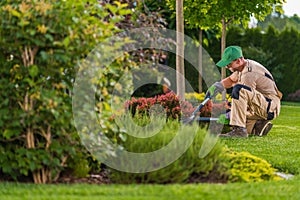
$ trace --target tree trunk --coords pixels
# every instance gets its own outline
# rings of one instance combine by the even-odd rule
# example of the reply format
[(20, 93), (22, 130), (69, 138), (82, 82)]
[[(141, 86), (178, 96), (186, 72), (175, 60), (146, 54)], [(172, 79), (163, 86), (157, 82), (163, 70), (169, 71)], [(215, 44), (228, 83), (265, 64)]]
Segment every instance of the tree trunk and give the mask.
[(184, 68), (184, 27), (183, 8), (183, 0), (177, 0), (176, 3), (176, 32), (177, 30), (176, 37), (177, 42), (176, 51), (176, 69), (177, 73), (176, 74), (177, 90), (177, 94), (181, 100), (184, 100), (185, 88)]
[[(222, 55), (222, 54), (224, 51), (226, 47), (226, 23), (224, 17), (222, 20), (222, 30), (221, 45), (221, 57)], [(227, 78), (226, 77), (226, 69), (227, 68), (223, 67), (221, 69), (221, 79)], [(222, 94), (222, 101), (225, 101), (226, 97), (226, 89)]]
[(198, 89), (199, 93), (202, 93), (203, 90), (202, 85), (202, 74), (203, 64), (202, 59), (203, 61), (202, 52), (202, 44), (203, 44), (202, 40), (203, 36), (203, 32), (201, 28), (200, 27), (199, 34), (199, 44), (200, 42), (198, 54), (199, 55), (198, 58), (199, 59), (198, 62), (198, 73), (199, 71), (198, 80)]
[[(38, 50), (38, 47), (34, 47), (26, 46), (22, 49), (21, 50), (20, 48), (22, 57), (23, 65), (28, 68), (33, 65), (35, 60), (35, 56)], [(30, 124), (26, 129), (26, 148), (29, 149), (34, 149), (36, 148), (35, 143), (35, 137), (34, 130), (31, 126)], [(30, 96), (28, 91), (27, 90), (24, 97), (24, 101), (23, 105), (21, 102), (18, 104), (22, 105), (24, 112), (29, 113), (33, 111), (34, 109), (34, 102), (32, 98)], [(43, 168), (44, 169), (32, 171), (34, 183), (38, 184), (45, 183), (47, 182), (47, 178), (45, 175), (45, 169)]]

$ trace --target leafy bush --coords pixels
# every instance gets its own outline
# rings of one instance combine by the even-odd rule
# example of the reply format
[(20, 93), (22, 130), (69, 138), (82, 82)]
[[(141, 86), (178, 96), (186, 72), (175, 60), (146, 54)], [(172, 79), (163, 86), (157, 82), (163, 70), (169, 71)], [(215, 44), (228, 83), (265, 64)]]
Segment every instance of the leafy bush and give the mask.
[[(195, 92), (193, 93), (186, 93), (185, 95), (185, 99), (191, 102), (202, 102), (205, 98), (205, 93), (199, 93)], [(221, 94), (217, 94), (215, 98), (216, 101), (218, 102), (222, 101), (222, 96)], [(230, 95), (228, 94), (226, 94), (226, 100), (229, 102), (233, 101), (232, 100)]]
[(300, 102), (300, 89), (295, 92), (288, 95), (287, 100), (289, 101)]
[(83, 178), (87, 176), (88, 176), (89, 173), (91, 169), (89, 166), (88, 159), (87, 161), (84, 157), (83, 159), (77, 159), (76, 162), (71, 163), (73, 164), (70, 164), (71, 171), (73, 176), (79, 178)]
[(193, 102), (200, 102), (204, 100), (205, 98), (205, 93), (199, 93), (196, 92), (192, 93), (185, 93), (185, 99), (190, 101)]
[[(203, 158), (199, 158), (199, 150), (200, 150), (207, 132), (205, 129), (199, 129), (198, 125), (194, 123), (193, 125), (187, 126), (181, 126), (177, 121), (169, 121), (161, 131), (154, 136), (144, 139), (128, 136), (126, 141), (122, 144), (127, 151), (138, 153), (152, 152), (162, 148), (174, 138), (180, 128), (182, 128), (182, 131), (187, 134), (192, 134), (196, 129), (197, 131), (194, 140), (185, 153), (178, 159), (169, 165), (161, 169), (145, 173), (131, 173), (123, 172), (112, 169), (110, 169), (109, 178), (115, 183), (181, 183), (188, 182), (191, 177), (197, 176), (197, 180), (202, 181), (200, 180), (212, 178), (215, 180), (226, 180), (228, 175), (227, 166), (227, 159), (223, 153), (223, 148), (220, 142), (217, 141), (207, 156)], [(209, 143), (215, 140), (214, 136), (209, 137), (210, 139), (204, 142)], [(182, 140), (176, 145), (179, 146), (185, 145), (186, 141)], [(171, 151), (170, 154), (164, 156), (173, 156)], [(135, 163), (135, 165), (139, 165), (139, 163)], [(157, 162), (161, 162), (159, 159)]]
[(266, 161), (265, 160), (258, 157), (254, 156), (247, 152), (238, 152), (230, 151), (228, 155), (230, 160), (230, 178), (229, 180), (233, 182), (259, 182), (269, 180), (280, 180), (280, 178), (279, 177), (275, 175), (276, 169), (275, 169)]
[[(32, 180), (36, 183), (48, 183), (56, 180), (65, 167), (67, 158), (76, 156), (76, 152), (84, 151), (73, 123), (71, 90), (75, 79), (78, 61), (85, 57), (92, 49), (106, 38), (119, 31), (115, 24), (123, 19), (120, 13), (128, 13), (123, 4), (100, 6), (98, 0), (67, 1), (45, 0), (38, 1), (34, 0), (23, 1), (19, 0), (0, 2), (0, 24), (1, 28), (0, 35), (0, 60), (2, 64), (0, 76), (1, 86), (0, 129), (0, 172), (17, 180), (20, 176), (32, 176)], [(107, 76), (104, 81), (113, 82)]]

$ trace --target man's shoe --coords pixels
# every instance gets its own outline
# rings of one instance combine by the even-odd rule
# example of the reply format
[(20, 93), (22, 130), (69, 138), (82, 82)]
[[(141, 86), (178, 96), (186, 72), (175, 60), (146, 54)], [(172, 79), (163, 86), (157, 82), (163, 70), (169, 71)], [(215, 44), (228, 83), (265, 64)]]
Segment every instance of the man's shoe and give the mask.
[(242, 127), (236, 126), (234, 126), (232, 131), (229, 132), (225, 134), (219, 134), (219, 137), (248, 137), (247, 129)]
[(269, 132), (271, 129), (273, 125), (270, 121), (266, 120), (259, 120), (255, 123), (252, 133), (257, 136), (266, 136)]

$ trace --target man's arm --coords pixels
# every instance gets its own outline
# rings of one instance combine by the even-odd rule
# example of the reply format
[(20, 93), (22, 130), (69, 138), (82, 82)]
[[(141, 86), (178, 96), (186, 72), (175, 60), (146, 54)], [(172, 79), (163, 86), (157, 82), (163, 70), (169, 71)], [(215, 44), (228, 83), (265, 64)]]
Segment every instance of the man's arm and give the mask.
[(230, 75), (230, 76), (226, 78), (221, 81), (224, 87), (225, 88), (227, 89), (233, 87), (238, 81), (238, 76), (236, 75), (238, 75), (236, 72)]

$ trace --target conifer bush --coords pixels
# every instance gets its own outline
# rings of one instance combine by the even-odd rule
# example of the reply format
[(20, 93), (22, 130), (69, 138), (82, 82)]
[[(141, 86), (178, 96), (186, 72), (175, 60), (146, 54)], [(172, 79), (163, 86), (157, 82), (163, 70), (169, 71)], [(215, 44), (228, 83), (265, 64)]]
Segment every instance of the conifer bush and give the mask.
[[(177, 121), (168, 121), (162, 130), (154, 136), (147, 138), (136, 138), (128, 136), (125, 142), (122, 144), (127, 151), (138, 153), (143, 153), (152, 152), (161, 149), (171, 141), (175, 136), (180, 128), (187, 134), (192, 134), (196, 129), (197, 132), (193, 141), (186, 151), (177, 160), (165, 167), (157, 170), (143, 173), (131, 173), (123, 172), (113, 169), (109, 169), (109, 178), (115, 183), (124, 183), (128, 184), (135, 183), (157, 183), (161, 184), (170, 183), (188, 183), (191, 177), (196, 177), (199, 182), (212, 178), (216, 181), (223, 181), (228, 179), (227, 157), (223, 153), (223, 147), (218, 140), (208, 155), (203, 158), (199, 158), (199, 153), (205, 137), (207, 133), (206, 129), (200, 129), (196, 123), (188, 126), (181, 126)], [(185, 144), (186, 140), (183, 140), (177, 143), (178, 147)], [(210, 137), (208, 134), (209, 139), (204, 141), (208, 143), (211, 142), (216, 138)], [(173, 156), (171, 151), (164, 156)], [(135, 163), (135, 165), (139, 165), (139, 163)]]

